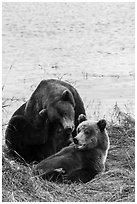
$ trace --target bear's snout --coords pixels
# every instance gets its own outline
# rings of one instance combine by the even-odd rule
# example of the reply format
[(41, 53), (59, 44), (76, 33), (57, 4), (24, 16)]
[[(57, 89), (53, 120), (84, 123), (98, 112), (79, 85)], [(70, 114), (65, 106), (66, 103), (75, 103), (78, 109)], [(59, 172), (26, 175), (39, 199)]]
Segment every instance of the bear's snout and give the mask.
[(74, 125), (70, 126), (66, 126), (65, 129), (65, 133), (67, 134), (71, 134), (72, 133), (74, 129)]
[(75, 127), (73, 121), (69, 120), (65, 118), (63, 118), (63, 120), (61, 122), (63, 128), (66, 134), (70, 134), (74, 131)]

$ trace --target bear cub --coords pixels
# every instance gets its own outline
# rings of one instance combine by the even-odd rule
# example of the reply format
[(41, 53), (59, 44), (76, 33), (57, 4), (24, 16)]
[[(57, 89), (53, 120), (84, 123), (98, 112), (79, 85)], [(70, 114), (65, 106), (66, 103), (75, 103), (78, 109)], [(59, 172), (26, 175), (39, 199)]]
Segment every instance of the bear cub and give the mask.
[(64, 148), (60, 151), (54, 155), (53, 155), (42, 161), (38, 164), (37, 165), (35, 169), (37, 171), (42, 171), (42, 175), (44, 175), (44, 178), (49, 179), (49, 174), (52, 181), (52, 178), (57, 181), (61, 174), (62, 173), (68, 181), (80, 181), (84, 183), (88, 182), (89, 181), (95, 177), (95, 175), (99, 174), (105, 170), (105, 164), (108, 152), (109, 146), (109, 138), (106, 129), (106, 122), (104, 119), (100, 120), (97, 122), (91, 122), (90, 120), (86, 120), (86, 118), (82, 113), (79, 117), (79, 124), (77, 128), (77, 133), (76, 137), (73, 138), (73, 142), (67, 147)]

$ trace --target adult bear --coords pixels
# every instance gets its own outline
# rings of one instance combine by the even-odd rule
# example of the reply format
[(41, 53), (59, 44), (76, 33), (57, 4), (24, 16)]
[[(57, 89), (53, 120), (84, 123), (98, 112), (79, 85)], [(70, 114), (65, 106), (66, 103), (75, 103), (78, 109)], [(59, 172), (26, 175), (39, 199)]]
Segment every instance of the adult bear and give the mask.
[(11, 154), (20, 156), (27, 162), (31, 162), (36, 161), (38, 162), (47, 157), (54, 154), (65, 146), (69, 145), (69, 141), (73, 133), (73, 138), (76, 134), (76, 129), (78, 125), (78, 116), (85, 113), (84, 105), (81, 98), (75, 88), (71, 85), (65, 82), (59, 80), (51, 79), (48, 80), (44, 80), (40, 82), (36, 89), (31, 96), (29, 100), (25, 103), (18, 109), (16, 111), (11, 118), (7, 127), (5, 136), (5, 140)]

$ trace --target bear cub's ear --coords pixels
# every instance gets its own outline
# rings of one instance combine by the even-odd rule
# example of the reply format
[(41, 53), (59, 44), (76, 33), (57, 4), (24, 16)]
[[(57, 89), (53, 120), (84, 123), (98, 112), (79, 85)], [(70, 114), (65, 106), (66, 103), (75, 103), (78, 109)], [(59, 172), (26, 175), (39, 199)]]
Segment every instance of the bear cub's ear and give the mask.
[(106, 125), (106, 120), (102, 119), (100, 120), (99, 120), (97, 124), (101, 132), (102, 131), (105, 129)]
[(84, 121), (87, 120), (86, 116), (84, 114), (80, 114), (78, 118), (78, 122), (79, 124)]

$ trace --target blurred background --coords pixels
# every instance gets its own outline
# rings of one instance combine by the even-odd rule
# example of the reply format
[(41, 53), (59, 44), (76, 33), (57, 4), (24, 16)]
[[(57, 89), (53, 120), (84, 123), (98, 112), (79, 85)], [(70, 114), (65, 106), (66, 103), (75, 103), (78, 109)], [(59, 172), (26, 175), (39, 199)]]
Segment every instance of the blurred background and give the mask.
[(18, 107), (28, 99), (41, 80), (51, 78), (60, 79), (69, 82), (76, 88), (83, 99), (88, 117), (93, 119), (106, 118), (109, 120), (115, 107), (119, 108), (124, 112), (129, 114), (134, 118), (135, 94), (135, 58), (134, 54), (135, 44), (135, 24), (134, 26), (135, 16), (134, 3), (43, 3), (17, 3), (3, 2), (2, 20), (3, 64), (3, 80), (2, 84), (3, 102), (3, 130), (4, 130), (11, 116)]

